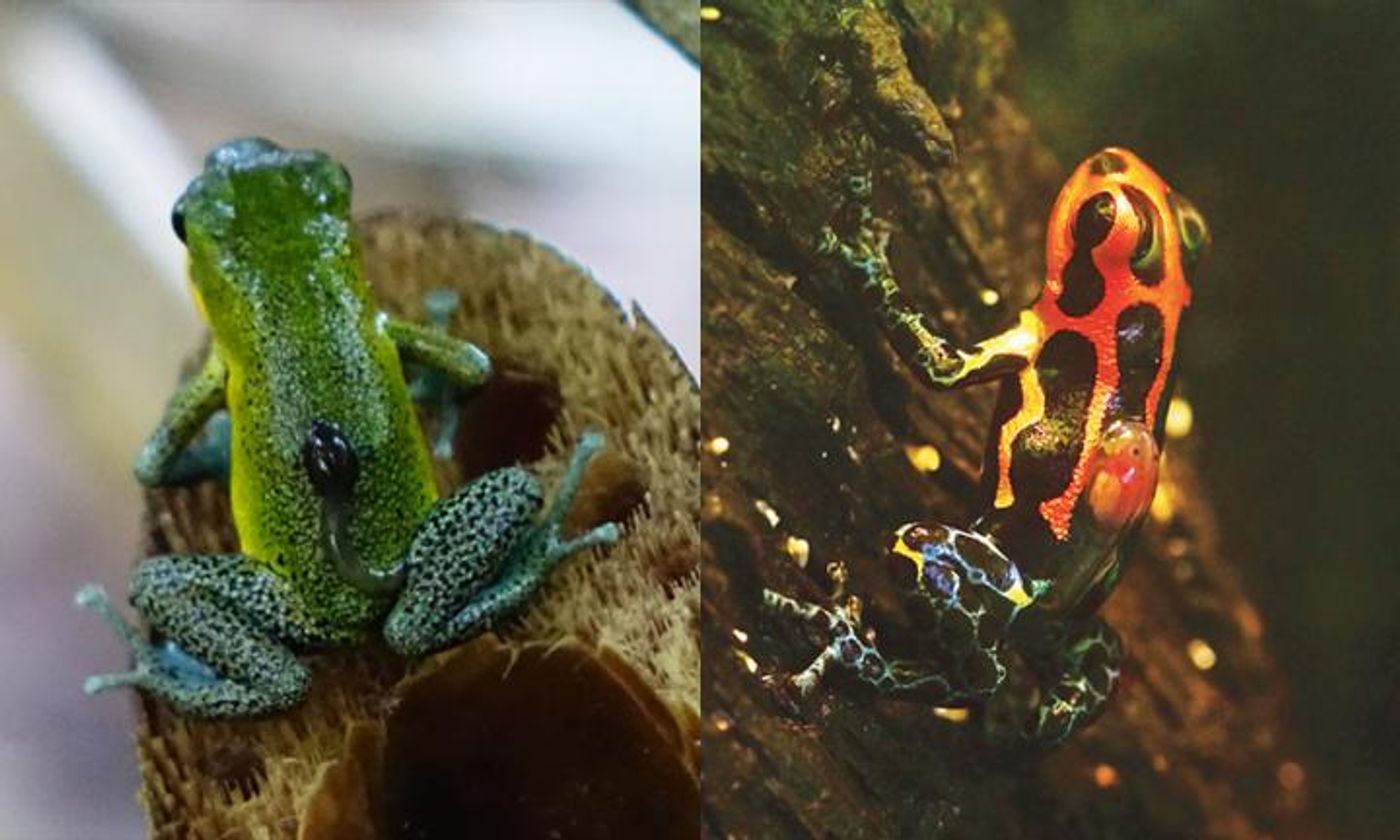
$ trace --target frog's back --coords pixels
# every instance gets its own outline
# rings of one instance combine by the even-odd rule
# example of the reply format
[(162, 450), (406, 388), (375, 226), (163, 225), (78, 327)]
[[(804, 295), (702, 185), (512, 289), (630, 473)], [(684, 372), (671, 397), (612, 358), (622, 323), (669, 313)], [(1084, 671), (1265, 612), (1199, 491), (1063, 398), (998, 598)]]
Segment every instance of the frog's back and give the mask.
[[(1187, 277), (1208, 237), (1203, 221), (1186, 199), (1174, 193), (1144, 162), (1123, 149), (1107, 149), (1082, 163), (1064, 187), (1052, 212), (1047, 239), (1047, 283), (1031, 312), (1044, 338), (1028, 367), (1003, 386), (988, 443), (983, 489), (987, 504), (985, 527), (1027, 564), (1030, 574), (1056, 578), (1064, 590), (1065, 568), (1104, 566), (1115, 557), (1119, 531), (1141, 511), (1123, 507), (1149, 490), (1141, 476), (1155, 473), (1172, 389), (1176, 338), (1182, 315), (1192, 296)], [(1140, 469), (1117, 477), (1133, 486), (1116, 495), (1085, 496), (1096, 470), (1108, 468), (1140, 458)]]
[(357, 556), (370, 568), (386, 569), (402, 556), (412, 537), (414, 526), (436, 499), (431, 467), (393, 343), (379, 329), (366, 300), (328, 285), (304, 289), (304, 297), (269, 298), (243, 338), (242, 352), (230, 353), (228, 398), (232, 429), (231, 491), (241, 548), (247, 554), (304, 583), (309, 598), (320, 596), (352, 610), (362, 607), (348, 583), (340, 579), (322, 549), (322, 500), (314, 491), (303, 463), (303, 452), (314, 423), (329, 424), (338, 429), (353, 450), (359, 472), (351, 494), (351, 536)]
[(171, 214), (177, 233), (187, 244), (194, 295), (212, 330), (215, 348), (228, 368), (227, 399), (232, 429), (230, 475), (234, 517), (243, 553), (291, 578), (317, 614), (345, 627), (367, 618), (373, 602), (338, 575), (323, 546), (326, 500), (316, 494), (301, 456), (313, 427), (333, 427), (353, 455), (358, 472), (348, 491), (349, 538), (358, 563), (373, 569), (387, 569), (404, 553), (414, 526), (435, 500), (431, 466), (393, 343), (386, 334), (364, 278), (350, 213), (351, 182), (343, 167), (321, 152), (285, 149), (267, 140), (249, 138), (227, 142), (206, 157), (204, 173), (193, 181)]

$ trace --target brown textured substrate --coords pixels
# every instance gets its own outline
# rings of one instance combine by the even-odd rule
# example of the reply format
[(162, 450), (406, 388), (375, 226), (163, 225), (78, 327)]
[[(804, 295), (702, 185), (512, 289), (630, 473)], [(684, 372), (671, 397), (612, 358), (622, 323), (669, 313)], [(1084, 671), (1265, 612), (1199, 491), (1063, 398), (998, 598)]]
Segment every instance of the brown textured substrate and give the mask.
[[(553, 487), (581, 430), (601, 428), (609, 444), (591, 465), (566, 530), (624, 519), (626, 535), (615, 547), (566, 560), (533, 608), (503, 631), (411, 666), (379, 647), (312, 654), (313, 684), (309, 701), (290, 713), (256, 721), (205, 722), (182, 719), (157, 700), (141, 698), (137, 746), (144, 783), (141, 795), (157, 838), (351, 838), (460, 836), (472, 827), (485, 828), (483, 808), (531, 808), (522, 830), (599, 837), (636, 819), (668, 836), (692, 836), (698, 817), (698, 544), (697, 387), (672, 351), (639, 312), (631, 325), (620, 307), (577, 266), (524, 236), (465, 222), (392, 214), (369, 218), (361, 226), (367, 268), (385, 309), (421, 318), (423, 291), (450, 286), (462, 296), (451, 330), (491, 353), (499, 375), (465, 403), (456, 464), (439, 465), (439, 485), (444, 492), (487, 470), (522, 460)], [(148, 554), (170, 551), (224, 552), (237, 548), (225, 493), (211, 481), (193, 487), (150, 492)], [(602, 812), (578, 793), (595, 782), (613, 805)], [(433, 732), (442, 744), (462, 746), (455, 756), (432, 750)], [(502, 733), (494, 752), (487, 750), (490, 732)]]

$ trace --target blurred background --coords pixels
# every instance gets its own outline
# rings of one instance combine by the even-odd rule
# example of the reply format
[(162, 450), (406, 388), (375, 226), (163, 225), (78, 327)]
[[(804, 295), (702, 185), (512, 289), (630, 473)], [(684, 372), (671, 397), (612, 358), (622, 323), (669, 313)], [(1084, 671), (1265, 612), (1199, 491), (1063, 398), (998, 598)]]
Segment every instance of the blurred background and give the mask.
[(169, 209), (210, 148), (230, 136), (261, 134), (288, 146), (321, 148), (344, 162), (355, 176), (357, 211), (403, 206), (467, 215), (533, 234), (585, 266), (624, 303), (635, 299), (697, 371), (699, 276), (699, 72), (620, 5), (605, 2), (324, 4), (160, 3), (0, 4), (0, 610), (6, 631), (0, 635), (0, 838), (136, 837), (144, 834), (130, 730), (131, 700), (119, 694), (87, 699), (79, 690), (84, 675), (124, 667), (125, 655), (100, 621), (70, 604), (76, 586), (97, 579), (119, 594), (139, 540), (140, 494), (130, 474), (130, 459), (159, 416), (182, 359), (201, 332), (185, 291), (182, 247), (169, 229)]
[(1293, 719), (1304, 749), (1305, 782), (1340, 838), (1395, 837), (1400, 820), (1400, 579), (1400, 398), (1400, 53), (1400, 9), (1393, 4), (1334, 2), (1225, 3), (1193, 0), (1168, 4), (1129, 0), (1007, 0), (1023, 70), (1022, 99), (1039, 131), (1067, 168), (1102, 145), (1121, 144), (1138, 151), (1205, 213), (1215, 239), (1184, 334), (1182, 392), (1191, 400), (1225, 542), (1263, 611), (1275, 654), (1291, 680)]

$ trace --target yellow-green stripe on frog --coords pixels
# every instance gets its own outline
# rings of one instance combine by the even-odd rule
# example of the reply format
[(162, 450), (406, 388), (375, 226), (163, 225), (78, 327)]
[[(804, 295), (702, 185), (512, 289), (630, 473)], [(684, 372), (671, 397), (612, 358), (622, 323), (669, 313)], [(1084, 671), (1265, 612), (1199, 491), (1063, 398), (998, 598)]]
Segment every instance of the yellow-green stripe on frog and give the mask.
[(310, 675), (293, 650), (306, 645), (350, 644), (381, 631), (389, 645), (405, 655), (419, 655), (475, 636), (525, 604), (560, 560), (579, 550), (615, 542), (620, 532), (612, 522), (568, 541), (558, 531), (590, 456), (603, 444), (597, 433), (584, 434), (547, 512), (537, 479), (519, 467), (488, 472), (445, 500), (437, 497), (428, 447), (419, 428), (402, 361), (433, 371), (438, 384), (471, 389), (490, 377), (490, 361), (484, 352), (437, 329), (406, 323), (379, 310), (371, 299), (350, 217), (351, 180), (342, 165), (320, 151), (286, 150), (264, 139), (239, 139), (214, 148), (171, 214), (174, 229), (189, 250), (192, 292), (213, 336), (201, 371), (181, 384), (136, 462), (136, 476), (147, 486), (189, 477), (186, 451), (215, 412), (227, 408), (230, 430), (227, 468), (240, 553), (225, 555), (168, 555), (145, 560), (131, 577), (131, 602), (165, 641), (155, 646), (119, 616), (96, 586), (83, 587), (76, 600), (100, 613), (132, 648), (135, 664), (131, 671), (88, 678), (89, 693), (126, 685), (141, 687), (187, 713), (202, 716), (245, 716), (284, 710), (304, 697)]

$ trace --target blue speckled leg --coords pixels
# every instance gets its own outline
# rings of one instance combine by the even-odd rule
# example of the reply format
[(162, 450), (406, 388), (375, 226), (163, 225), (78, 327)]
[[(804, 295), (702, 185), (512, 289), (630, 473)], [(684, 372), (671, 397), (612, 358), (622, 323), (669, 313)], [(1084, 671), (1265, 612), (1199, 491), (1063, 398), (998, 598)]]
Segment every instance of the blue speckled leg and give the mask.
[(830, 664), (839, 664), (853, 670), (859, 678), (884, 691), (922, 689), (938, 705), (963, 705), (987, 699), (1000, 687), (1006, 675), (1000, 650), (1005, 632), (1018, 613), (1048, 589), (1044, 581), (1023, 579), (1019, 570), (991, 540), (981, 534), (936, 523), (910, 523), (896, 530), (889, 540), (887, 558), (907, 586), (911, 625), (917, 628), (928, 648), (915, 660), (890, 660), (861, 631), (853, 609), (839, 606), (830, 610), (765, 590), (763, 603), (769, 611), (800, 618), (821, 627), (830, 640), (824, 652), (793, 681), (802, 692), (809, 691)]
[(1045, 663), (1053, 677), (1051, 684), (1045, 689), (1025, 726), (1024, 739), (1035, 745), (1049, 746), (1060, 743), (1098, 717), (1117, 685), (1123, 653), (1122, 643), (1116, 632), (1098, 617), (1065, 626), (1064, 645)]
[[(433, 444), (433, 455), (440, 460), (449, 460), (453, 454), (453, 443), (461, 420), (456, 398), (463, 387), (473, 387), (484, 381), (490, 373), (489, 359), (480, 350), (464, 342), (456, 342), (446, 334), (451, 318), (459, 306), (458, 294), (448, 288), (428, 292), (424, 297), (425, 308), (431, 324), (431, 331), (420, 328), (411, 329), (406, 324), (391, 324), (390, 333), (404, 354), (423, 366), (409, 384), (411, 394), (415, 400), (436, 406), (438, 412), (439, 428)], [(455, 342), (459, 352), (447, 352)]]
[(1006, 675), (995, 645), (983, 645), (976, 642), (975, 630), (957, 634), (940, 656), (926, 660), (892, 659), (883, 654), (872, 640), (864, 636), (848, 608), (840, 606), (830, 609), (793, 599), (771, 590), (763, 590), (764, 609), (775, 614), (795, 617), (818, 627), (829, 636), (830, 642), (807, 668), (790, 679), (801, 694), (809, 694), (832, 664), (848, 668), (860, 679), (883, 691), (922, 690), (937, 705), (957, 706), (984, 699), (995, 691)]
[(219, 354), (210, 348), (199, 371), (181, 382), (169, 400), (162, 418), (139, 452), (134, 465), (135, 476), (143, 485), (150, 486), (177, 483), (204, 475), (189, 475), (189, 464), (180, 465), (180, 460), (187, 447), (205, 429), (210, 417), (225, 406), (227, 370)]
[(132, 604), (164, 641), (154, 645), (119, 615), (99, 586), (82, 587), (75, 598), (79, 605), (99, 613), (132, 650), (135, 665), (130, 672), (89, 677), (84, 689), (91, 694), (122, 686), (136, 686), (162, 698), (184, 714), (203, 717), (250, 716), (278, 711), (296, 705), (305, 695), (311, 675), (286, 644), (308, 644), (322, 640), (297, 618), (305, 614), (287, 583), (243, 555), (167, 555), (146, 560), (133, 573), (130, 588)]
[(570, 540), (560, 539), (559, 526), (571, 504), (589, 459), (603, 444), (602, 436), (591, 432), (581, 438), (549, 509), (537, 520), (543, 499), (536, 478), (520, 468), (509, 468), (486, 474), (435, 506), (414, 541), (407, 560), (408, 580), (385, 626), (385, 637), (392, 648), (407, 656), (417, 656), (461, 642), (487, 630), (522, 608), (562, 559), (576, 552), (617, 541), (620, 532), (616, 524), (608, 523)]

